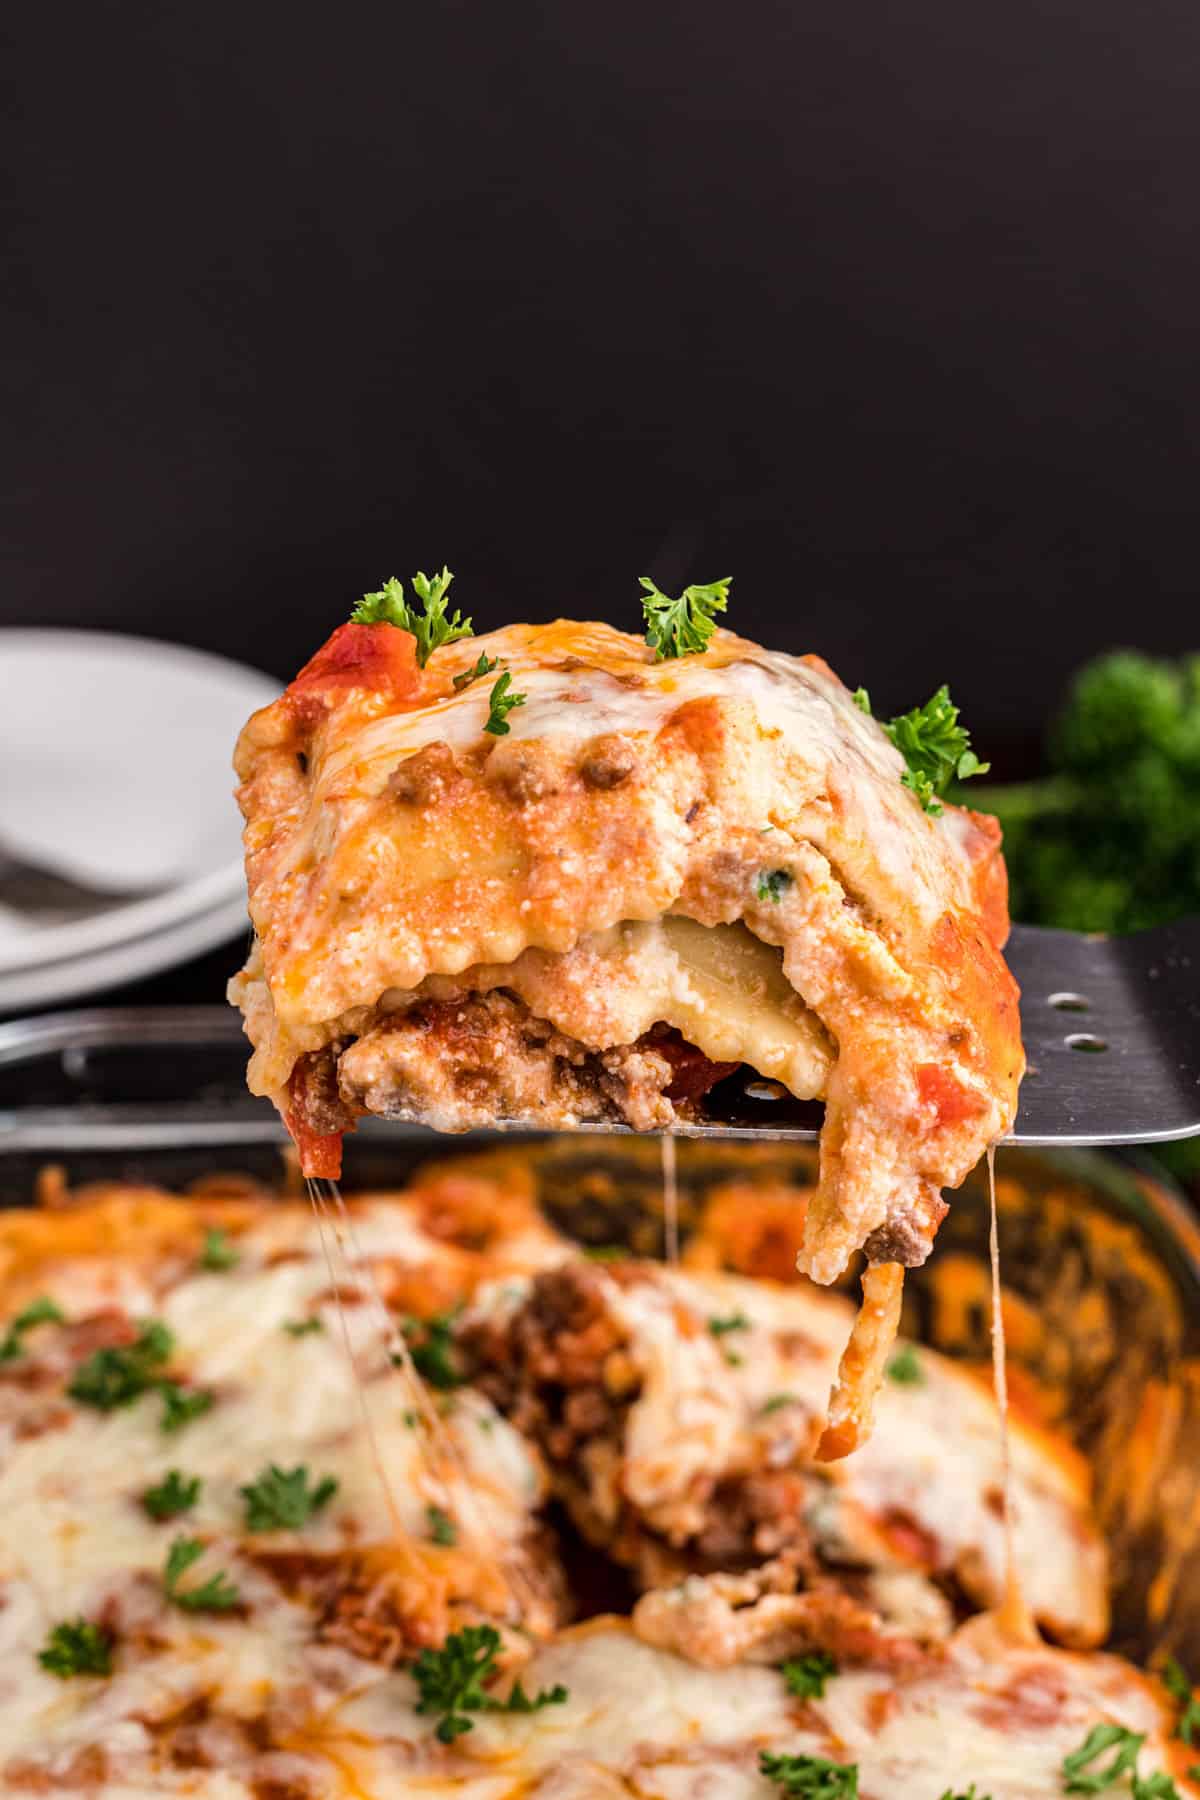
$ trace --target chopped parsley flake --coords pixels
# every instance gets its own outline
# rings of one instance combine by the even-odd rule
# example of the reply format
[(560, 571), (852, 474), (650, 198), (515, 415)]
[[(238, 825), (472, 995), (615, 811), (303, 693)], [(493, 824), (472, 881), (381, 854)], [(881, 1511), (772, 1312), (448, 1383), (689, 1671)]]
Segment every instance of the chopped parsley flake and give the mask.
[(887, 1365), (887, 1374), (891, 1380), (901, 1385), (922, 1385), (925, 1380), (924, 1371), (915, 1347), (911, 1344), (906, 1344), (899, 1349)]
[(832, 1655), (824, 1651), (813, 1651), (799, 1658), (786, 1660), (781, 1666), (780, 1671), (790, 1694), (802, 1699), (823, 1698), (827, 1681), (838, 1672), (838, 1666)]
[(158, 1383), (156, 1370), (169, 1359), (173, 1346), (173, 1338), (168, 1328), (159, 1321), (149, 1321), (143, 1327), (135, 1343), (127, 1348), (101, 1348), (78, 1366), (66, 1390), (74, 1398), (105, 1412), (131, 1404)]
[(203, 1248), (199, 1259), (200, 1267), (208, 1271), (221, 1272), (233, 1268), (239, 1262), (239, 1254), (230, 1242), (225, 1232), (219, 1228), (210, 1228), (206, 1233)]
[(486, 1711), (518, 1713), (531, 1713), (548, 1705), (565, 1703), (568, 1691), (559, 1685), (529, 1697), (518, 1681), (504, 1701), (487, 1693), (482, 1685), (497, 1673), (496, 1661), (501, 1643), (500, 1634), (491, 1625), (469, 1626), (449, 1635), (441, 1649), (423, 1651), (411, 1668), (420, 1696), (416, 1710), (421, 1715), (440, 1715), (434, 1734), (441, 1743), (448, 1744), (474, 1727), (468, 1713)]
[(232, 1610), (241, 1604), (240, 1592), (223, 1571), (219, 1571), (197, 1586), (180, 1590), (179, 1579), (204, 1555), (205, 1546), (199, 1539), (180, 1536), (174, 1539), (168, 1551), (164, 1573), (164, 1590), (168, 1599), (183, 1610), (193, 1612)]
[(307, 1465), (300, 1465), (288, 1472), (271, 1463), (254, 1482), (241, 1487), (239, 1491), (246, 1503), (246, 1523), (248, 1531), (255, 1532), (300, 1528), (316, 1512), (323, 1508), (337, 1491), (338, 1481), (327, 1475), (310, 1488)]
[(185, 1390), (175, 1381), (162, 1381), (158, 1384), (163, 1402), (163, 1410), (160, 1422), (160, 1429), (167, 1434), (177, 1432), (212, 1408), (214, 1402), (213, 1394), (205, 1390)]
[(461, 691), (478, 679), (490, 674), (498, 667), (499, 657), (488, 658), (482, 650), (476, 664), (453, 678), (453, 685), (456, 690)]
[(598, 1262), (614, 1262), (626, 1259), (631, 1254), (626, 1246), (617, 1244), (582, 1245), (583, 1255), (591, 1260)]
[[(466, 1378), (459, 1366), (456, 1357), (453, 1332), (459, 1309), (453, 1309), (424, 1319), (408, 1318), (403, 1322), (402, 1329), (413, 1366), (429, 1385), (442, 1391), (449, 1391), (463, 1384)], [(403, 1358), (397, 1355), (392, 1360), (403, 1364)]]
[(452, 1518), (441, 1508), (433, 1504), (426, 1506), (426, 1515), (431, 1538), (434, 1544), (445, 1547), (455, 1546), (458, 1538), (457, 1528)]
[(73, 1622), (61, 1622), (50, 1631), (45, 1647), (38, 1654), (38, 1661), (46, 1670), (62, 1678), (84, 1675), (107, 1675), (111, 1673), (112, 1638), (100, 1627), (81, 1617)]
[(1173, 1734), (1189, 1746), (1194, 1748), (1200, 1746), (1200, 1697), (1195, 1696), (1190, 1678), (1178, 1661), (1172, 1656), (1168, 1656), (1163, 1671), (1162, 1679), (1170, 1695), (1179, 1702), (1182, 1709)]
[(858, 1768), (856, 1764), (842, 1764), (818, 1757), (760, 1752), (760, 1768), (763, 1774), (779, 1785), (788, 1800), (858, 1800)]
[(506, 670), (498, 678), (489, 695), (489, 714), (482, 730), (494, 736), (507, 735), (511, 729), (507, 721), (507, 714), (512, 710), (525, 704), (526, 695), (509, 692), (512, 678), (510, 671)]
[(779, 904), (784, 894), (794, 883), (794, 877), (783, 868), (760, 872), (755, 882), (755, 894), (759, 901)]
[(196, 1502), (201, 1492), (202, 1482), (200, 1477), (186, 1477), (177, 1469), (172, 1468), (160, 1484), (146, 1490), (142, 1496), (142, 1506), (155, 1520), (163, 1520), (174, 1517), (190, 1509)]
[(719, 1338), (733, 1332), (750, 1329), (752, 1321), (739, 1310), (725, 1316), (710, 1316), (707, 1321), (708, 1330), (715, 1337)]
[(991, 1796), (977, 1793), (976, 1786), (973, 1781), (968, 1789), (958, 1791), (946, 1790), (940, 1800), (991, 1800)]
[(304, 1336), (323, 1332), (324, 1328), (322, 1320), (316, 1315), (303, 1320), (285, 1321), (283, 1327), (284, 1331), (294, 1338), (299, 1338)]
[(761, 1408), (761, 1415), (767, 1416), (796, 1402), (798, 1396), (789, 1392), (782, 1392), (771, 1396), (764, 1402)]
[(0, 1344), (0, 1362), (10, 1361), (18, 1357), (24, 1350), (24, 1338), (28, 1332), (41, 1323), (65, 1323), (65, 1316), (59, 1307), (50, 1298), (43, 1296), (33, 1301), (16, 1315)]
[(433, 652), (441, 646), (473, 635), (471, 619), (463, 620), (457, 609), (452, 617), (447, 617), (446, 595), (454, 576), (444, 566), (440, 574), (430, 578), (420, 571), (413, 577), (412, 586), (423, 610), (419, 611), (405, 600), (402, 582), (392, 577), (376, 592), (365, 594), (351, 614), (351, 622), (362, 624), (385, 623), (410, 632), (416, 641), (416, 659), (419, 667), (424, 668)]
[(638, 580), (643, 590), (642, 603), (647, 630), (645, 642), (656, 651), (656, 661), (679, 658), (685, 655), (703, 653), (716, 629), (714, 614), (726, 611), (731, 577), (708, 584), (694, 584), (685, 588), (678, 599), (670, 599), (647, 577)]

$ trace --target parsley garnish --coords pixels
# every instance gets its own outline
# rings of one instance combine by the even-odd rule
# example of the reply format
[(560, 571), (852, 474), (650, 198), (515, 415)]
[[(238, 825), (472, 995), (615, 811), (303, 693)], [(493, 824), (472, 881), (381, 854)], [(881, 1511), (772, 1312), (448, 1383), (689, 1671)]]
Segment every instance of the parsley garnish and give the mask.
[(198, 1586), (184, 1590), (178, 1587), (179, 1579), (204, 1553), (205, 1546), (199, 1539), (180, 1536), (174, 1539), (168, 1551), (164, 1574), (164, 1589), (168, 1599), (186, 1612), (229, 1611), (241, 1604), (240, 1592), (220, 1570)]
[(174, 1517), (191, 1508), (198, 1499), (202, 1486), (201, 1477), (186, 1477), (177, 1469), (171, 1469), (160, 1484), (145, 1491), (142, 1496), (143, 1507), (154, 1519), (163, 1520)]
[(424, 668), (433, 652), (441, 646), (473, 635), (471, 619), (463, 620), (458, 610), (448, 619), (446, 615), (446, 595), (454, 576), (444, 566), (441, 573), (431, 578), (420, 572), (413, 576), (412, 587), (424, 609), (420, 612), (406, 602), (402, 583), (394, 578), (388, 579), (380, 590), (364, 595), (351, 614), (352, 623), (369, 624), (386, 623), (410, 632), (416, 641), (416, 659), (419, 667)]
[(230, 1243), (226, 1233), (220, 1228), (210, 1228), (206, 1232), (203, 1248), (199, 1260), (200, 1268), (211, 1271), (225, 1271), (235, 1266), (239, 1260), (239, 1254)]
[[(1064, 1758), (1062, 1768), (1066, 1791), (1070, 1793), (1099, 1793), (1111, 1785), (1123, 1774), (1135, 1771), (1138, 1754), (1144, 1742), (1144, 1734), (1137, 1734), (1117, 1724), (1099, 1724), (1091, 1730), (1078, 1750)], [(1115, 1751), (1114, 1758), (1101, 1769), (1087, 1769), (1110, 1749)]]
[(17, 1314), (0, 1344), (0, 1362), (10, 1361), (18, 1357), (24, 1349), (23, 1339), (30, 1330), (42, 1323), (65, 1323), (65, 1316), (59, 1307), (50, 1298), (43, 1296), (33, 1301)]
[[(1137, 1759), (1145, 1737), (1117, 1724), (1101, 1724), (1094, 1727), (1077, 1751), (1063, 1759), (1062, 1769), (1067, 1793), (1096, 1794), (1104, 1792), (1124, 1775), (1130, 1775), (1132, 1800), (1179, 1800), (1178, 1791), (1171, 1777), (1161, 1771), (1142, 1778), (1137, 1772)], [(1110, 1749), (1114, 1751), (1112, 1759), (1101, 1768), (1089, 1768)]]
[(239, 1491), (246, 1502), (246, 1528), (252, 1532), (299, 1528), (331, 1499), (339, 1486), (335, 1477), (325, 1476), (310, 1489), (307, 1467), (301, 1464), (289, 1472), (274, 1464), (270, 1464), (255, 1482), (241, 1487)]
[(112, 1638), (101, 1628), (81, 1617), (73, 1622), (63, 1622), (55, 1626), (49, 1634), (46, 1645), (38, 1654), (38, 1662), (50, 1672), (64, 1678), (80, 1675), (108, 1675), (111, 1671)]
[[(422, 1320), (411, 1318), (405, 1320), (402, 1328), (413, 1366), (428, 1384), (442, 1391), (449, 1391), (463, 1384), (466, 1378), (455, 1360), (453, 1330), (458, 1308)], [(403, 1358), (394, 1355), (393, 1360), (402, 1364)]]
[(755, 889), (756, 897), (761, 901), (770, 901), (776, 904), (780, 903), (784, 893), (794, 884), (794, 878), (791, 873), (783, 869), (760, 872), (756, 880)]
[(511, 729), (507, 722), (507, 712), (525, 704), (526, 695), (508, 692), (511, 682), (511, 673), (506, 670), (497, 680), (489, 695), (489, 714), (482, 730), (496, 736), (507, 735)]
[(1176, 1725), (1174, 1735), (1190, 1747), (1197, 1747), (1200, 1743), (1200, 1698), (1194, 1694), (1191, 1681), (1185, 1670), (1173, 1656), (1167, 1656), (1162, 1675), (1163, 1682), (1171, 1696), (1180, 1703), (1182, 1710)]
[(991, 1800), (991, 1795), (978, 1795), (974, 1781), (966, 1791), (955, 1792), (948, 1790), (941, 1796), (941, 1800)]
[(838, 1672), (836, 1660), (826, 1651), (814, 1651), (796, 1659), (785, 1660), (780, 1670), (789, 1692), (799, 1698), (808, 1699), (823, 1697), (828, 1679)]
[(291, 1336), (297, 1338), (310, 1334), (323, 1332), (324, 1328), (322, 1320), (316, 1315), (303, 1320), (284, 1322), (283, 1329)]
[[(950, 699), (948, 688), (944, 683), (924, 705), (880, 724), (908, 765), (900, 779), (916, 796), (925, 812), (937, 817), (944, 811), (939, 800), (953, 779), (961, 781), (988, 771), (990, 764), (981, 762), (970, 747), (969, 733), (958, 724), (959, 710)], [(853, 697), (864, 713), (871, 710), (866, 689), (859, 688)]]
[(559, 1685), (530, 1697), (517, 1682), (504, 1702), (485, 1692), (482, 1684), (496, 1673), (496, 1659), (501, 1643), (499, 1633), (491, 1625), (469, 1626), (448, 1636), (441, 1650), (424, 1650), (411, 1668), (420, 1696), (416, 1710), (421, 1715), (441, 1714), (434, 1736), (446, 1745), (473, 1728), (474, 1721), (466, 1715), (472, 1711), (531, 1713), (548, 1705), (565, 1703), (568, 1691)]
[(763, 1774), (780, 1785), (788, 1800), (858, 1800), (858, 1768), (856, 1764), (842, 1764), (818, 1757), (760, 1752), (760, 1767)]
[[(733, 1332), (750, 1328), (752, 1322), (742, 1312), (737, 1311), (725, 1317), (710, 1317), (707, 1322), (709, 1332), (717, 1339), (721, 1339)], [(722, 1346), (722, 1352), (725, 1362), (730, 1366), (737, 1367), (743, 1364), (744, 1358), (728, 1346)]]
[(763, 1404), (760, 1410), (762, 1416), (767, 1416), (792, 1404), (797, 1400), (797, 1396), (790, 1392), (781, 1392), (769, 1397)]
[(193, 1420), (208, 1411), (214, 1403), (214, 1394), (204, 1390), (187, 1391), (174, 1381), (162, 1381), (157, 1384), (163, 1400), (163, 1410), (160, 1422), (160, 1429), (167, 1434), (177, 1432)]
[(707, 1321), (707, 1328), (712, 1335), (719, 1338), (730, 1333), (751, 1328), (751, 1320), (739, 1310), (725, 1316), (710, 1316)]
[(600, 1263), (621, 1261), (629, 1258), (630, 1252), (626, 1246), (617, 1244), (582, 1245), (582, 1253), (587, 1258)]
[(925, 1377), (921, 1362), (913, 1345), (907, 1344), (899, 1349), (887, 1365), (887, 1374), (891, 1380), (901, 1385), (920, 1385), (924, 1383)]
[(426, 1515), (432, 1541), (438, 1546), (451, 1547), (456, 1545), (458, 1536), (457, 1528), (452, 1518), (441, 1508), (433, 1504), (426, 1506)]
[(158, 1379), (153, 1371), (167, 1361), (173, 1348), (173, 1338), (168, 1328), (159, 1321), (149, 1321), (143, 1327), (136, 1342), (127, 1348), (103, 1348), (95, 1352), (78, 1367), (66, 1390), (71, 1396), (102, 1411), (110, 1411), (130, 1404), (154, 1386)]
[(471, 668), (453, 677), (453, 685), (455, 689), (461, 691), (474, 682), (492, 672), (498, 667), (499, 657), (488, 658), (482, 650), (477, 663)]
[(642, 604), (647, 628), (645, 642), (656, 651), (656, 661), (678, 658), (688, 654), (703, 653), (717, 628), (713, 615), (726, 610), (731, 577), (708, 584), (687, 586), (678, 599), (671, 600), (648, 578), (640, 577), (640, 585), (643, 590)]

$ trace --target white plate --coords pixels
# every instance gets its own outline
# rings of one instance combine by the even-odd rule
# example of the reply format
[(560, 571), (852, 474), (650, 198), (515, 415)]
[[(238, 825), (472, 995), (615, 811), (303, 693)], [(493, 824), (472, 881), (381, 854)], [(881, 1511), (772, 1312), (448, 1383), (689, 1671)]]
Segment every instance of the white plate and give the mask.
[[(0, 974), (0, 1014), (10, 1014), (74, 999), (111, 987), (144, 978), (230, 942), (230, 976), (241, 966), (250, 933), (244, 894), (231, 901), (161, 931), (81, 957)], [(219, 992), (211, 996), (215, 1003), (223, 996)]]
[(53, 998), (132, 978), (138, 971), (64, 988), (67, 963), (79, 974), (82, 959), (154, 936), (158, 968), (168, 966), (164, 933), (181, 924), (226, 921), (210, 945), (237, 928), (238, 908), (244, 911), (239, 818), (232, 794), (231, 757), (236, 736), (249, 714), (278, 695), (278, 685), (260, 672), (203, 652), (134, 637), (56, 630), (0, 630), (0, 843), (31, 860), (96, 885), (152, 885), (162, 890), (72, 923), (39, 926), (6, 910), (0, 916), (0, 977), (31, 975), (35, 968), (65, 965)]

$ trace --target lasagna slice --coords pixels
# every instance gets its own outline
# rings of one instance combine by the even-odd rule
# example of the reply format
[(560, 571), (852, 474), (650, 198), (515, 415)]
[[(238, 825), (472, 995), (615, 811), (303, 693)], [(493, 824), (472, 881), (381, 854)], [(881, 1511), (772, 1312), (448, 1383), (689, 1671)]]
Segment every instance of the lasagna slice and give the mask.
[[(835, 1280), (855, 1250), (866, 1251), (865, 1310), (848, 1352), (826, 1451), (841, 1455), (865, 1434), (871, 1399), (898, 1316), (902, 1268), (925, 1259), (952, 1188), (1012, 1124), (1022, 1066), (1016, 987), (1000, 954), (1007, 928), (1005, 876), (995, 821), (949, 806), (931, 814), (905, 784), (903, 757), (820, 658), (782, 655), (720, 630), (702, 652), (659, 663), (646, 643), (604, 625), (560, 621), (443, 645), (418, 666), (414, 636), (390, 623), (344, 625), (274, 704), (252, 717), (236, 749), (255, 949), (231, 989), (254, 1047), (249, 1084), (280, 1106), (310, 1175), (337, 1175), (342, 1133), (365, 1113), (456, 1130), (514, 1120), (546, 1127), (613, 1121), (662, 1132), (701, 1118), (711, 1086), (739, 1069), (825, 1104), (820, 1181), (809, 1208), (801, 1264), (820, 1283)], [(495, 670), (511, 711), (493, 704)]]
[[(842, 1297), (728, 1275), (687, 1273), (629, 1259), (602, 1265), (573, 1257), (526, 1282), (483, 1288), (460, 1329), (477, 1385), (544, 1456), (553, 1490), (586, 1540), (629, 1569), (641, 1599), (634, 1623), (653, 1640), (699, 1661), (770, 1660), (808, 1650), (813, 1632), (861, 1641), (867, 1614), (883, 1622), (872, 1634), (900, 1662), (906, 1645), (941, 1642), (965, 1610), (1000, 1606), (1006, 1576), (1002, 1436), (994, 1400), (982, 1383), (931, 1351), (907, 1351), (878, 1431), (851, 1461), (831, 1467), (814, 1461), (828, 1389), (851, 1313)], [(1064, 1644), (1086, 1648), (1102, 1643), (1108, 1628), (1107, 1561), (1091, 1512), (1089, 1471), (1067, 1445), (1014, 1420), (1010, 1428), (1015, 1555), (1025, 1597), (1037, 1622)]]

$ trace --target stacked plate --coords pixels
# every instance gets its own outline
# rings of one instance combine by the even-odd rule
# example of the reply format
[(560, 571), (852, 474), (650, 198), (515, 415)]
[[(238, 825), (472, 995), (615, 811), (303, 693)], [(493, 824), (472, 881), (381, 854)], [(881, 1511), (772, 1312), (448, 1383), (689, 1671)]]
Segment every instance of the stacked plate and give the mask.
[(156, 972), (206, 951), (248, 929), (231, 756), (237, 733), (250, 713), (280, 691), (268, 676), (218, 657), (146, 639), (62, 630), (2, 630), (0, 642), (0, 1012), (54, 1004)]

